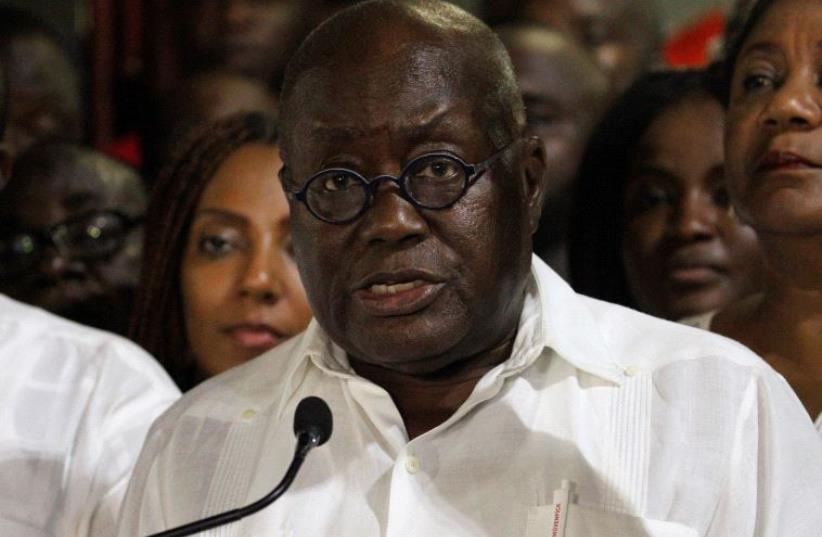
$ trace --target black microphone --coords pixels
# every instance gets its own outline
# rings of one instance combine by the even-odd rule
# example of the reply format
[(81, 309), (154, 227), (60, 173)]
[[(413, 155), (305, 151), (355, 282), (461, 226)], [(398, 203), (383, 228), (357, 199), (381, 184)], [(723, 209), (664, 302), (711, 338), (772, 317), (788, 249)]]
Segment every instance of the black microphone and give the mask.
[(327, 404), (320, 397), (310, 396), (300, 401), (295, 411), (294, 424), (294, 433), (297, 439), (297, 444), (294, 456), (284, 476), (280, 482), (269, 494), (249, 505), (218, 514), (174, 528), (148, 536), (149, 537), (184, 537), (236, 521), (262, 510), (283, 495), (292, 483), (306, 456), (310, 450), (325, 443), (331, 435), (333, 427), (333, 422), (331, 412)]

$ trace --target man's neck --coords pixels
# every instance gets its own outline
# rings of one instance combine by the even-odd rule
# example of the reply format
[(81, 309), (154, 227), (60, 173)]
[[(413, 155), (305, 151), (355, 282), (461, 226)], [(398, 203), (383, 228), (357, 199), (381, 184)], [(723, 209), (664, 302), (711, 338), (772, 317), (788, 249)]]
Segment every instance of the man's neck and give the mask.
[(384, 388), (392, 398), (403, 420), (410, 440), (440, 425), (453, 415), (468, 398), (481, 378), (490, 370), (510, 357), (516, 331), (492, 349), (453, 363), (445, 368), (427, 374), (414, 374), (385, 368), (351, 357), (349, 359), (352, 367), (359, 375)]

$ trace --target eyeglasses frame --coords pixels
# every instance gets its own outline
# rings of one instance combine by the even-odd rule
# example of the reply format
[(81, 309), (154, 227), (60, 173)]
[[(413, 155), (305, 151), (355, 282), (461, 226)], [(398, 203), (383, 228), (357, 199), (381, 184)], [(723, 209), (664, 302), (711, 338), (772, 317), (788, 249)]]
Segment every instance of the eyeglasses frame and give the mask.
[[(90, 210), (39, 230), (23, 231), (13, 234), (12, 238), (27, 235), (32, 237), (39, 241), (41, 245), (50, 245), (54, 247), (61, 256), (74, 259), (78, 257), (72, 255), (66, 248), (65, 243), (60, 237), (60, 230), (64, 230), (69, 226), (84, 219), (89, 218), (95, 215), (114, 215), (124, 222), (124, 235), (126, 235), (137, 226), (145, 221), (145, 216), (132, 217), (116, 209), (106, 209), (104, 210)], [(113, 255), (122, 247), (122, 243), (118, 248), (104, 256), (100, 256), (100, 259)]]
[[(326, 168), (311, 175), (304, 183), (300, 190), (287, 192), (289, 197), (304, 204), (310, 213), (316, 218), (329, 224), (344, 225), (355, 221), (371, 207), (378, 187), (383, 181), (389, 181), (397, 185), (401, 197), (410, 203), (417, 209), (438, 210), (447, 210), (462, 199), (470, 187), (478, 181), (505, 152), (516, 145), (522, 138), (518, 138), (502, 147), (485, 160), (474, 164), (469, 164), (455, 154), (449, 151), (434, 151), (422, 154), (409, 161), (403, 168), (398, 176), (387, 174), (378, 175), (369, 180), (357, 171), (348, 168), (338, 167)], [(446, 157), (455, 161), (462, 166), (466, 178), (462, 189), (458, 196), (451, 202), (443, 206), (435, 207), (427, 206), (414, 199), (406, 189), (407, 175), (412, 166), (424, 158)], [(307, 202), (307, 191), (312, 182), (322, 176), (334, 172), (350, 174), (362, 184), (366, 193), (366, 197), (362, 207), (356, 214), (345, 220), (331, 220), (323, 217), (315, 212)]]

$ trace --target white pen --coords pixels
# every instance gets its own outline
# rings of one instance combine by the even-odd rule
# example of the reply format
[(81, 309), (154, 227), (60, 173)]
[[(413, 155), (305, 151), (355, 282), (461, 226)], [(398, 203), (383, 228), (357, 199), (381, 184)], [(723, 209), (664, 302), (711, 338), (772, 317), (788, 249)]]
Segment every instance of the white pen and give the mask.
[(551, 537), (564, 537), (567, 520), (567, 512), (569, 507), (571, 495), (571, 484), (569, 480), (563, 479), (561, 483), (561, 488), (553, 491), (554, 515), (551, 530)]

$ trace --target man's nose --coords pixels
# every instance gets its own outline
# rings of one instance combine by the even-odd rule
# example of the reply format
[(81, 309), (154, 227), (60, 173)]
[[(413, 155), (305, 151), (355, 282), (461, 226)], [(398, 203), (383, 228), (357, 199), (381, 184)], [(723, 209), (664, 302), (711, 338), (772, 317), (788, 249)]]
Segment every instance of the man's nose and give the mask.
[(821, 93), (815, 81), (816, 77), (806, 73), (801, 73), (791, 76), (782, 82), (774, 91), (761, 117), (761, 122), (765, 127), (776, 128), (780, 130), (811, 130), (820, 126), (822, 119), (822, 100)]
[(253, 247), (240, 276), (240, 283), (239, 287), (241, 296), (270, 304), (276, 303), (282, 295), (283, 290), (280, 276), (283, 272), (283, 253), (276, 250), (273, 244), (258, 244)]
[(364, 215), (361, 229), (362, 237), (369, 243), (411, 243), (421, 240), (429, 230), (427, 221), (413, 204), (402, 196), (397, 185), (389, 181), (385, 181), (378, 186), (371, 205)]
[(717, 226), (719, 221), (721, 208), (714, 203), (707, 194), (700, 191), (694, 191), (686, 193), (681, 197), (672, 214), (672, 218), (669, 224), (669, 234), (679, 239), (693, 241), (713, 238), (717, 232)]
[(40, 274), (50, 280), (61, 280), (71, 276), (81, 274), (87, 270), (84, 262), (80, 260), (72, 258), (59, 252), (55, 247), (47, 247), (43, 252), (37, 265), (37, 269)]

